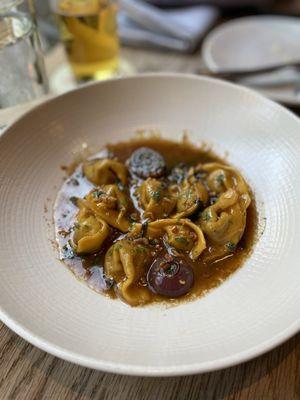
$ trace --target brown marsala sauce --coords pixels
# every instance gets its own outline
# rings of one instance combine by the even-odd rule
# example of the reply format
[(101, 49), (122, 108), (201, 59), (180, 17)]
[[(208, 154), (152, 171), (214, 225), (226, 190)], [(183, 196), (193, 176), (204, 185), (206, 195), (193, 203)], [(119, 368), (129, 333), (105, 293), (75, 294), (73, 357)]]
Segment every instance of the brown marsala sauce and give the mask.
[[(95, 291), (116, 298), (115, 289), (105, 290), (106, 284), (103, 268), (105, 255), (110, 246), (119, 238), (125, 237), (123, 233), (111, 227), (111, 234), (105, 241), (99, 253), (85, 256), (77, 256), (74, 252), (71, 245), (72, 229), (78, 209), (73, 203), (75, 197), (83, 197), (95, 186), (83, 176), (81, 164), (80, 164), (64, 183), (57, 197), (54, 210), (54, 215), (56, 234), (61, 259), (79, 279), (86, 281), (87, 285)], [(245, 231), (233, 254), (220, 260), (210, 263), (204, 263), (201, 256), (195, 261), (188, 260), (194, 271), (194, 284), (192, 288), (186, 295), (176, 298), (168, 298), (155, 294), (149, 290), (151, 294), (151, 303), (160, 302), (176, 304), (200, 297), (209, 290), (217, 286), (241, 266), (251, 252), (256, 237), (257, 223), (257, 214), (254, 199), (250, 191), (252, 199), (251, 203), (247, 210), (247, 219)], [(104, 155), (108, 152), (113, 154), (119, 161), (124, 163), (138, 147), (149, 147), (159, 152), (164, 158), (169, 172), (171, 168), (180, 163), (195, 165), (199, 163), (216, 162), (227, 164), (224, 160), (215, 155), (212, 151), (195, 146), (186, 140), (175, 142), (156, 137), (150, 138), (135, 138), (130, 141), (107, 145), (103, 151), (97, 154), (91, 158)], [(138, 283), (145, 286), (147, 271), (145, 271), (145, 277)]]

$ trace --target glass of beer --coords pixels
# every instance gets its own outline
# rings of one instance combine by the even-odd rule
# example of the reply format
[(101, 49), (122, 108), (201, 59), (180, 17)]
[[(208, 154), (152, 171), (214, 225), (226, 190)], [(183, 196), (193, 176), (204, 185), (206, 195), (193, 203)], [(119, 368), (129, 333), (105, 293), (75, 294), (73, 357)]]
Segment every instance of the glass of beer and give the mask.
[(117, 28), (117, 6), (114, 1), (106, 0), (51, 0), (52, 8), (56, 15), (58, 20), (60, 30), (61, 38), (64, 44), (69, 61), (77, 81), (96, 80), (100, 80), (109, 78), (117, 74), (119, 66), (119, 44)]

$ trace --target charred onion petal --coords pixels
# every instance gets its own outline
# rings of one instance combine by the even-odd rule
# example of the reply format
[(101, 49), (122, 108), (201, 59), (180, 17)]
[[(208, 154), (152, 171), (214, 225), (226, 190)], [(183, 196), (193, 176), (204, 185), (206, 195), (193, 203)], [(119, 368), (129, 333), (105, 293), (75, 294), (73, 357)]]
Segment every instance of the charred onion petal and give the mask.
[(154, 261), (149, 270), (147, 276), (148, 286), (153, 292), (163, 296), (173, 298), (182, 296), (188, 293), (192, 287), (194, 282), (194, 276), (192, 268), (182, 259), (181, 259), (168, 255), (164, 257), (160, 257)]
[(157, 152), (151, 149), (152, 148), (143, 147), (138, 149), (133, 152), (130, 159), (129, 164), (130, 171), (132, 175), (135, 175), (143, 179), (146, 179), (150, 177), (154, 178), (158, 178), (164, 175), (166, 170), (166, 166), (164, 158)]

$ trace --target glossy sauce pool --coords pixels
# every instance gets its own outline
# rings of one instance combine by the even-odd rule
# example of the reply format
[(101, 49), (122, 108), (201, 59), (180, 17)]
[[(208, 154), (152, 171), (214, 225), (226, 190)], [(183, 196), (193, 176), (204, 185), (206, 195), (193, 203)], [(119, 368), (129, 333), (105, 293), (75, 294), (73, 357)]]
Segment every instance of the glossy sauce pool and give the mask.
[[(71, 175), (67, 178), (58, 194), (55, 205), (54, 214), (56, 237), (58, 243), (60, 256), (63, 261), (78, 278), (85, 281), (88, 286), (97, 292), (105, 294), (113, 298), (117, 296), (112, 289), (108, 291), (104, 290), (107, 286), (103, 271), (104, 256), (109, 247), (120, 237), (125, 235), (112, 228), (110, 237), (106, 239), (100, 252), (90, 256), (80, 257), (75, 255), (71, 247), (72, 228), (78, 209), (73, 202), (73, 197), (83, 197), (95, 186), (83, 176), (80, 164)], [(157, 295), (151, 292), (151, 302), (157, 302), (176, 303), (197, 298), (204, 294), (209, 290), (217, 286), (241, 266), (252, 251), (257, 229), (257, 214), (254, 200), (252, 195), (252, 201), (247, 211), (247, 221), (245, 231), (241, 240), (233, 254), (225, 258), (209, 264), (204, 263), (201, 256), (197, 261), (188, 260), (194, 271), (194, 285), (188, 294), (176, 299), (171, 299)], [(168, 169), (182, 162), (192, 165), (208, 162), (225, 162), (209, 151), (204, 151), (187, 142), (173, 142), (156, 138), (151, 139), (137, 139), (112, 145), (107, 145), (106, 149), (114, 154), (120, 161), (125, 163), (135, 149), (146, 146), (158, 151), (165, 159)]]

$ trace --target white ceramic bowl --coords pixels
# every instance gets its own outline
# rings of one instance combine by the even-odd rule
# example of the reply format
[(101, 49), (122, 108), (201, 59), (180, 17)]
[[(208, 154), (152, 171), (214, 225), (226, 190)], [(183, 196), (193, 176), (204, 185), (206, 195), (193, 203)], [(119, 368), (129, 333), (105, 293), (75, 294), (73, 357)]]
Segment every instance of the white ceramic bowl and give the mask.
[[(192, 76), (176, 75), (146, 75), (101, 83), (80, 89), (49, 101), (36, 108), (10, 126), (0, 139), (0, 222), (0, 300), (2, 321), (31, 343), (57, 356), (82, 365), (111, 372), (140, 375), (175, 375), (197, 373), (226, 367), (246, 360), (270, 349), (296, 333), (300, 326), (300, 272), (299, 267), (300, 241), (300, 124), (298, 119), (287, 110), (251, 91), (225, 82)], [(261, 228), (266, 217), (264, 233), (258, 240), (253, 253), (242, 268), (223, 284), (201, 299), (175, 307), (153, 306), (142, 308), (133, 308), (95, 293), (78, 280), (58, 261), (56, 252), (49, 240), (53, 235), (53, 227), (45, 217), (44, 204), (50, 209), (63, 176), (60, 166), (72, 161), (74, 153), (85, 143), (98, 148), (109, 141), (117, 141), (131, 136), (137, 128), (158, 128), (168, 137), (179, 138), (183, 129), (188, 129), (193, 142), (209, 141), (220, 155), (228, 151), (228, 160), (240, 168), (254, 190), (258, 205)]]

